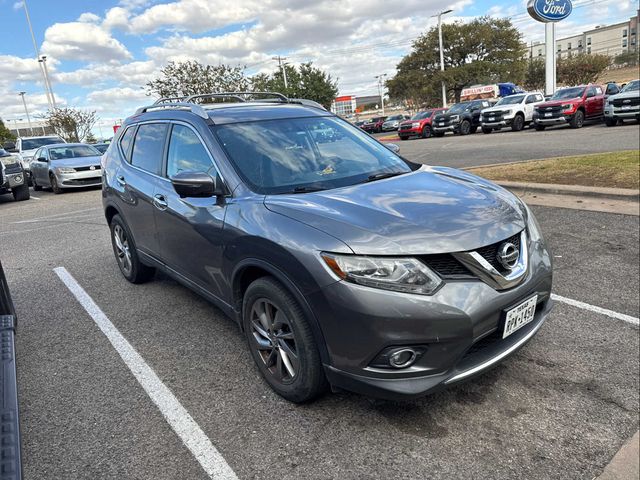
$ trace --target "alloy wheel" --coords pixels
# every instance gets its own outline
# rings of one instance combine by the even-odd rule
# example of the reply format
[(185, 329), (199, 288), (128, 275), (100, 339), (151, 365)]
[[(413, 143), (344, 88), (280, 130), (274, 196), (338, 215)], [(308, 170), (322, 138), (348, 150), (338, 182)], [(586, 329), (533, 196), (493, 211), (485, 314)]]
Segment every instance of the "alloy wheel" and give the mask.
[(250, 324), (251, 332), (254, 342), (254, 346), (269, 372), (277, 382), (287, 384), (293, 381), (300, 367), (295, 337), (291, 324), (284, 311), (266, 298), (261, 298), (254, 303), (250, 316)]
[(126, 234), (123, 228), (119, 225), (115, 225), (113, 231), (114, 242), (116, 249), (116, 254), (117, 260), (125, 276), (130, 276), (132, 271), (132, 262), (129, 242)]

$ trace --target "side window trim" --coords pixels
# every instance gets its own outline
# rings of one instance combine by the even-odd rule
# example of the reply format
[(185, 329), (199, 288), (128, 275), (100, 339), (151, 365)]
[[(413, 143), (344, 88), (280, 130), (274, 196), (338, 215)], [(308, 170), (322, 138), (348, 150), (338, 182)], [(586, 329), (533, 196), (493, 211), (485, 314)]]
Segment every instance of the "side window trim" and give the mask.
[[(134, 124), (129, 126), (125, 129), (117, 140), (118, 148), (120, 152), (125, 160), (125, 162), (131, 165), (131, 160), (130, 155), (132, 151), (136, 133), (137, 133), (138, 124)], [(122, 147), (122, 140), (126, 134), (130, 129), (133, 133), (132, 134), (132, 140), (129, 145), (127, 151), (125, 152)]]
[(165, 145), (164, 166), (163, 172), (163, 176), (169, 180), (167, 176), (169, 142), (170, 142), (171, 134), (173, 131), (173, 126), (178, 125), (188, 128), (194, 133), (207, 153), (208, 156), (218, 176), (224, 184), (226, 182), (216, 161), (211, 152), (209, 148), (202, 137), (196, 129), (190, 124), (185, 122), (179, 121), (171, 121), (172, 125), (170, 130), (167, 136), (167, 141)]

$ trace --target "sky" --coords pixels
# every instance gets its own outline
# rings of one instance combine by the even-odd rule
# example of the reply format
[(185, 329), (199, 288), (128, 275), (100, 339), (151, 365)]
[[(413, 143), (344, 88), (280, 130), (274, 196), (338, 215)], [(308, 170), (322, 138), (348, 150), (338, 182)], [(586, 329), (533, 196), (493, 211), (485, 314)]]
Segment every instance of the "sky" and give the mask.
[[(454, 10), (443, 21), (467, 21), (478, 16), (510, 17), (522, 33), (524, 41), (544, 40), (544, 25), (531, 19), (526, 12), (526, 0), (507, 2), (494, 0), (190, 0), (27, 0), (36, 41), (42, 55), (46, 55), (57, 105), (96, 110), (100, 118), (94, 133), (107, 136), (111, 126), (130, 115), (139, 106), (153, 103), (153, 98), (147, 96), (145, 86), (168, 61), (196, 60), (211, 64), (225, 63), (245, 66), (247, 75), (276, 70), (274, 55), (281, 55), (294, 64), (311, 61), (337, 78), (341, 94), (377, 94), (376, 75), (386, 74), (391, 78), (401, 57), (411, 51), (411, 42), (436, 22), (432, 15), (449, 8)], [(24, 91), (30, 114), (36, 116), (46, 111), (47, 103), (42, 80), (22, 1), (0, 0), (0, 118), (6, 121), (26, 118), (18, 91)], [(638, 8), (638, 0), (574, 0), (574, 11), (568, 19), (558, 24), (558, 39), (600, 25), (628, 20)]]

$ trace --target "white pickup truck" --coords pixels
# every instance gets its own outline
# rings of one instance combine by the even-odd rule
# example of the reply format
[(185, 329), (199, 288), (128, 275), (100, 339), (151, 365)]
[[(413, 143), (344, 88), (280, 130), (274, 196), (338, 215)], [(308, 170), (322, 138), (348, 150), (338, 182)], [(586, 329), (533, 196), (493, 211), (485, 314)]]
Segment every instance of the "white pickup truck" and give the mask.
[(537, 92), (527, 92), (512, 95), (502, 98), (493, 106), (482, 110), (481, 115), (481, 126), (483, 133), (488, 134), (495, 130), (501, 130), (502, 128), (509, 127), (514, 131), (519, 131), (531, 123), (535, 106), (545, 101), (543, 93)]
[(47, 136), (23, 137), (18, 137), (15, 144), (6, 149), (11, 153), (17, 153), (30, 182), (30, 164), (37, 149), (43, 146), (58, 143), (67, 143), (61, 137), (54, 135)]

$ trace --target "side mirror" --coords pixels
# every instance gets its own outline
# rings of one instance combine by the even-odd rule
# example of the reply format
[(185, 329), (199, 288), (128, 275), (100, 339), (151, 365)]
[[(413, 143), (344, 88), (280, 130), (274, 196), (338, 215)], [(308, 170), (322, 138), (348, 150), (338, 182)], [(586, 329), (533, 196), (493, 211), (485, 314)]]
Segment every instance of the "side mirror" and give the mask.
[(387, 148), (394, 153), (398, 154), (400, 150), (400, 148), (397, 144), (389, 143), (390, 144), (385, 144), (386, 148)]
[(202, 172), (191, 172), (190, 171), (177, 173), (171, 180), (173, 186), (176, 192), (182, 198), (190, 197), (201, 198), (207, 198), (226, 194), (226, 190), (222, 182), (219, 177), (213, 178), (208, 173)]
[(15, 143), (11, 142), (8, 142), (4, 144), (4, 148), (7, 152), (12, 153), (17, 153), (17, 151)]
[(47, 160), (45, 157), (40, 157), (36, 159), (38, 160), (37, 161), (41, 162), (45, 162), (46, 164)]

